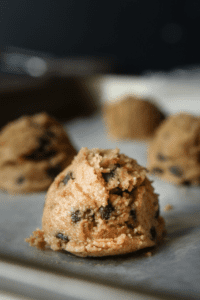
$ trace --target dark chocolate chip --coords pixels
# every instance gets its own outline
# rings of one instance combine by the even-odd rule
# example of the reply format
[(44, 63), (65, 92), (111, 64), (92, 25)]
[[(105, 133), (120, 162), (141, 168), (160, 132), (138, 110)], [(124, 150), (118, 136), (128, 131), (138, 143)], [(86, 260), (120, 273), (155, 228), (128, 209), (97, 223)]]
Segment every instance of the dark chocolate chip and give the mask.
[(21, 184), (25, 181), (25, 177), (23, 176), (21, 176), (17, 178), (16, 181), (17, 184)]
[(39, 138), (39, 145), (42, 150), (48, 145), (50, 144), (50, 142), (49, 138), (48, 138), (44, 136), (40, 137)]
[(160, 161), (166, 161), (167, 159), (167, 157), (160, 153), (157, 154), (157, 159)]
[(122, 166), (120, 164), (116, 164), (116, 168), (114, 169), (119, 168)]
[(159, 208), (155, 213), (155, 218), (157, 219), (159, 217), (160, 213)]
[(183, 173), (182, 169), (180, 167), (176, 166), (172, 166), (168, 168), (170, 169), (169, 170), (174, 176), (178, 177), (182, 177)]
[(29, 155), (26, 156), (26, 159), (31, 160), (38, 160), (36, 161), (47, 159), (52, 157), (56, 155), (57, 151), (56, 151), (52, 149), (52, 150), (41, 152), (37, 150), (36, 150)]
[(46, 135), (51, 138), (55, 137), (55, 133), (48, 129), (47, 128)]
[(71, 213), (71, 218), (74, 223), (76, 223), (80, 221), (81, 219), (80, 215), (80, 211), (79, 210), (75, 210), (77, 211)]
[(122, 192), (124, 192), (130, 194), (131, 194), (133, 190), (132, 191), (128, 191), (127, 189)]
[(130, 215), (133, 219), (135, 222), (137, 218), (136, 214), (136, 211), (133, 209), (130, 210)]
[(102, 175), (105, 181), (107, 182), (112, 178), (113, 178), (115, 174), (114, 170), (113, 170), (109, 173), (102, 173)]
[(60, 165), (56, 165), (56, 166), (50, 168), (46, 170), (47, 173), (49, 177), (53, 178), (54, 179), (62, 170), (61, 166)]
[(185, 186), (191, 186), (191, 182), (192, 181), (186, 180), (181, 183)]
[(131, 224), (127, 223), (127, 227), (130, 229), (133, 229), (135, 227)]
[(111, 190), (110, 189), (110, 194), (114, 194), (118, 195), (123, 196), (123, 191), (118, 187), (116, 188), (115, 188)]
[(157, 174), (161, 174), (165, 171), (164, 170), (158, 167), (154, 167), (152, 170), (152, 173)]
[(130, 193), (128, 190), (124, 190), (124, 191), (118, 187), (116, 188), (115, 188), (111, 190), (110, 189), (110, 194), (114, 194), (119, 195), (122, 197), (123, 196), (123, 192), (130, 194), (133, 192), (131, 191)]
[(62, 239), (63, 241), (68, 242), (69, 240), (69, 238), (61, 233), (58, 233), (56, 236), (56, 238)]
[(154, 226), (152, 227), (151, 227), (150, 231), (152, 241), (153, 240), (155, 240), (157, 236), (156, 230)]
[(115, 173), (115, 171), (116, 169), (121, 167), (121, 165), (120, 164), (116, 164), (113, 170), (112, 169), (110, 173), (102, 173), (102, 175), (105, 181), (107, 182), (112, 178), (114, 177)]
[(62, 181), (66, 186), (67, 184), (70, 179), (74, 179), (72, 173), (73, 172), (68, 172), (67, 174)]
[(102, 205), (99, 209), (99, 212), (101, 216), (102, 219), (107, 220), (109, 219), (111, 214), (114, 210), (114, 208), (110, 202), (108, 202), (108, 205), (104, 207)]
[(31, 160), (37, 160), (37, 161), (50, 158), (56, 155), (57, 151), (52, 149), (53, 150), (47, 150), (45, 149), (47, 144), (46, 145), (43, 139), (43, 146), (42, 144), (36, 149), (31, 153), (30, 154), (25, 156), (26, 159)]
[[(55, 150), (48, 150), (47, 147), (50, 143), (50, 136), (47, 135), (47, 134), (38, 138), (38, 146), (33, 152), (28, 155), (25, 156), (26, 159), (33, 160), (41, 160), (49, 158), (53, 156), (57, 153)], [(51, 133), (50, 134), (51, 136)]]

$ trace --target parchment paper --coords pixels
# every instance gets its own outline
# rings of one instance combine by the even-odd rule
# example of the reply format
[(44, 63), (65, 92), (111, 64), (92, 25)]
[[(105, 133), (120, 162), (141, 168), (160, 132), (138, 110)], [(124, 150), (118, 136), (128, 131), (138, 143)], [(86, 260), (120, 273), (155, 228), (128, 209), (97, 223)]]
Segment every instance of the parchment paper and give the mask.
[[(0, 256), (6, 258), (12, 259), (51, 270), (58, 271), (72, 276), (83, 277), (98, 282), (104, 282), (120, 286), (129, 289), (138, 289), (170, 296), (174, 296), (178, 299), (200, 299), (200, 192), (199, 188), (178, 187), (152, 177), (150, 178), (154, 180), (155, 191), (160, 194), (160, 202), (161, 214), (166, 219), (167, 237), (165, 243), (160, 246), (151, 257), (146, 257), (142, 254), (132, 254), (121, 256), (102, 258), (80, 258), (65, 252), (41, 251), (31, 247), (24, 242), (24, 238), (28, 237), (37, 227), (41, 227), (41, 220), (43, 207), (46, 193), (42, 193), (20, 196), (14, 196), (1, 192), (0, 197)], [(110, 148), (119, 147), (121, 152), (126, 154), (138, 160), (139, 164), (146, 165), (146, 153), (148, 142), (115, 142), (108, 140), (101, 115), (97, 114), (91, 118), (77, 119), (65, 125), (73, 143), (78, 150), (83, 146), (90, 148), (96, 147), (101, 148)], [(166, 204), (171, 204), (175, 208), (168, 212), (164, 212), (164, 208)]]

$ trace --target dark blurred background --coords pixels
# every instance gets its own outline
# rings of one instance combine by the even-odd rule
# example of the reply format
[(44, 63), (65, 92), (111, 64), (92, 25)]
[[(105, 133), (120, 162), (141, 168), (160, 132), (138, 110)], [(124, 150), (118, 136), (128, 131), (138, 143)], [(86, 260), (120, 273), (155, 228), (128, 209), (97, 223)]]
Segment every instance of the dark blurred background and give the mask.
[[(200, 0), (106, 0), (0, 0), (0, 102), (1, 106), (0, 117), (0, 126), (24, 114), (30, 114), (45, 111), (62, 120), (70, 119), (78, 115), (87, 115), (97, 110), (96, 103), (88, 90), (84, 85), (86, 75), (93, 75), (101, 70), (106, 74), (108, 70), (114, 73), (139, 75), (150, 71), (166, 71), (176, 68), (181, 68), (200, 64), (200, 46), (198, 33), (200, 26)], [(34, 50), (36, 54), (49, 53), (54, 57), (63, 58), (67, 57), (73, 64), (71, 69), (75, 75), (59, 74), (63, 63), (50, 65), (57, 68), (53, 75), (43, 76), (36, 78), (25, 73), (17, 75), (14, 68), (13, 74), (3, 73), (2, 62), (5, 62), (3, 51), (7, 51), (7, 46), (18, 47), (16, 51), (20, 53), (21, 49)], [(93, 72), (83, 64), (74, 62), (72, 58), (83, 57), (83, 62), (87, 58), (107, 58), (106, 65), (93, 63)], [(77, 67), (84, 72), (81, 76), (77, 71)]]
[(198, 64), (200, 60), (199, 54), (200, 50), (198, 32), (200, 25), (200, 0), (129, 0), (100, 0), (102, 1), (93, 0), (0, 0), (0, 45), (10, 45), (47, 52), (51, 53), (58, 56), (79, 55), (89, 55), (108, 56), (118, 61), (117, 72), (137, 74), (147, 70), (168, 70), (174, 67), (192, 64)]

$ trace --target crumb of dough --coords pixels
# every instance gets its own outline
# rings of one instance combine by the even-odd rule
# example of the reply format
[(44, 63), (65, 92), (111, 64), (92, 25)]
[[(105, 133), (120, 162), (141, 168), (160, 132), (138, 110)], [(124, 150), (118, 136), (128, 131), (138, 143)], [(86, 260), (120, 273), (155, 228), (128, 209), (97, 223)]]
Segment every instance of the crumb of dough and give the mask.
[(33, 235), (32, 235), (28, 238), (27, 238), (24, 240), (30, 244), (30, 246), (35, 247), (41, 250), (44, 250), (46, 246), (46, 243), (44, 239), (44, 231), (39, 229), (38, 227), (34, 232), (33, 230)]
[(147, 257), (151, 257), (152, 256), (152, 252), (146, 252), (145, 255)]
[(172, 210), (173, 210), (173, 206), (171, 204), (167, 204), (164, 209), (164, 211), (167, 211), (165, 212)]

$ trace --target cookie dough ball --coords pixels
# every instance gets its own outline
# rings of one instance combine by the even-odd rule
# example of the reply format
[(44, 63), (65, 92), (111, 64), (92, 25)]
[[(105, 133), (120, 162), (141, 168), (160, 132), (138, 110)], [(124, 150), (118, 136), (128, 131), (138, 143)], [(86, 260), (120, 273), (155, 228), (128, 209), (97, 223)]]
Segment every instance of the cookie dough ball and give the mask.
[(143, 139), (148, 138), (152, 136), (155, 130), (164, 118), (163, 114), (154, 104), (147, 100), (133, 96), (127, 96), (118, 101), (105, 104), (103, 108), (103, 112), (104, 118), (107, 128), (110, 137), (116, 139)]
[(33, 116), (25, 116), (15, 121), (10, 123), (1, 130), (0, 137), (0, 188), (11, 193), (25, 193), (42, 191), (48, 188), (57, 174), (61, 172), (64, 168), (70, 164), (76, 152), (70, 142), (68, 137), (63, 128), (56, 120), (50, 117), (45, 113), (41, 113)]
[(164, 229), (164, 220), (159, 215), (158, 195), (154, 193), (154, 189), (146, 176), (146, 169), (138, 165), (136, 161), (124, 155), (119, 153), (119, 149), (112, 150), (94, 149), (90, 150), (86, 148), (82, 148), (71, 164), (61, 173), (56, 178), (54, 182), (49, 189), (46, 199), (42, 220), (44, 241), (54, 250), (66, 250), (78, 256), (103, 256), (127, 253), (132, 252), (147, 247), (154, 246), (162, 237)]
[(151, 172), (159, 176), (163, 179), (176, 184), (196, 185), (200, 184), (200, 118), (186, 113), (182, 113), (173, 115), (166, 119), (158, 129), (148, 151), (148, 167)]

